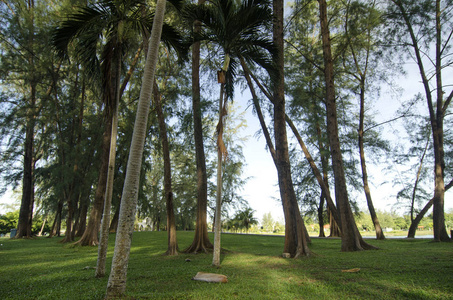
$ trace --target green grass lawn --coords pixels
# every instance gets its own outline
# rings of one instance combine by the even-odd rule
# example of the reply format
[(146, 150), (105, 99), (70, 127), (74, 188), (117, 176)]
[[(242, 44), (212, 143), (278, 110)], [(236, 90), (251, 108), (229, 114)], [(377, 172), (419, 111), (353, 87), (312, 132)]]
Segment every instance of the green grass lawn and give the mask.
[[(227, 250), (222, 256), (222, 269), (211, 268), (212, 254), (181, 254), (175, 257), (162, 256), (166, 249), (166, 232), (134, 232), (128, 272), (127, 293), (130, 299), (373, 299), (453, 299), (453, 243), (434, 243), (429, 240), (417, 239), (413, 240), (391, 239), (385, 241), (367, 240), (381, 250), (350, 253), (340, 252), (340, 239), (313, 239), (311, 249), (316, 254), (309, 258), (295, 259), (281, 259), (284, 238), (280, 236), (263, 236), (222, 234), (222, 245)], [(31, 240), (14, 240), (0, 238), (0, 299), (103, 299), (108, 278), (96, 279), (94, 275), (98, 247), (74, 247), (58, 243), (62, 238), (39, 238)], [(190, 280), (198, 271), (224, 274), (228, 276), (229, 283), (208, 283)], [(189, 245), (193, 237), (193, 232), (178, 232), (178, 240), (181, 249)], [(114, 235), (110, 235), (109, 262), (113, 253)], [(343, 269), (361, 268), (358, 273), (343, 273)]]

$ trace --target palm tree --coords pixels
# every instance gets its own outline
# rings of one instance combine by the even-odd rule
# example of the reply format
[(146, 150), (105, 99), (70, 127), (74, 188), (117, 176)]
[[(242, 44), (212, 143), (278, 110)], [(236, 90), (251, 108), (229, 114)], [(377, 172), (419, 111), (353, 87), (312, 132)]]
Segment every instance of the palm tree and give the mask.
[[(102, 229), (104, 239), (99, 253), (105, 253), (106, 249), (109, 223), (115, 161), (118, 114), (118, 107), (122, 92), (130, 76), (126, 76), (122, 84), (120, 86), (121, 66), (123, 57), (130, 44), (135, 40), (137, 34), (143, 35), (152, 28), (153, 14), (146, 9), (146, 0), (126, 0), (122, 1), (104, 0), (94, 4), (90, 4), (71, 15), (55, 30), (54, 43), (61, 56), (68, 55), (68, 46), (72, 41), (75, 45), (79, 58), (92, 78), (102, 77), (102, 96), (105, 107), (104, 115), (105, 121), (105, 130), (103, 138), (101, 165), (96, 193), (87, 228), (78, 243), (82, 245), (98, 245), (98, 235), (101, 218), (104, 215)], [(182, 56), (185, 46), (178, 42), (181, 38), (171, 26), (165, 24), (164, 29), (165, 42), (171, 46)], [(100, 59), (98, 59), (98, 47), (102, 46)], [(97, 275), (103, 277), (103, 271)]]
[(151, 36), (149, 40), (149, 47), (142, 82), (142, 87), (138, 104), (127, 168), (121, 203), (120, 213), (111, 271), (107, 287), (106, 299), (118, 298), (124, 295), (126, 287), (127, 272), (127, 268), (130, 251), (131, 239), (133, 230), (139, 186), (141, 165), (146, 134), (149, 109), (149, 101), (152, 95), (155, 71), (157, 63), (158, 53), (162, 30), (166, 4), (166, 0), (158, 0), (156, 6), (154, 21), (151, 32)]
[(258, 223), (258, 221), (254, 216), (254, 211), (252, 208), (248, 207), (243, 210), (239, 211), (236, 215), (234, 219), (236, 219), (237, 220), (240, 227), (244, 227), (246, 230), (247, 233), (251, 225), (254, 225)]
[(272, 47), (272, 43), (260, 33), (272, 19), (268, 1), (262, 0), (245, 0), (239, 5), (236, 1), (230, 0), (225, 1), (213, 0), (201, 5), (186, 6), (186, 15), (189, 21), (199, 20), (203, 25), (204, 30), (195, 36), (195, 40), (206, 40), (216, 45), (222, 53), (223, 66), (219, 72), (220, 93), (219, 102), (219, 121), (217, 127), (218, 164), (217, 169), (217, 192), (216, 203), (213, 266), (220, 266), (221, 199), (222, 185), (221, 173), (222, 167), (222, 159), (227, 154), (223, 140), (223, 117), (227, 114), (226, 107), (227, 100), (233, 98), (234, 83), (240, 58), (253, 62), (270, 70), (272, 63), (268, 54)]
[[(100, 75), (102, 82), (102, 99), (105, 106), (104, 113), (105, 124), (103, 140), (101, 164), (95, 200), (87, 228), (78, 243), (82, 245), (98, 245), (97, 236), (103, 208), (105, 212), (103, 222), (109, 224), (110, 201), (113, 189), (113, 178), (115, 162), (118, 115), (118, 108), (120, 97), (120, 86), (121, 66), (123, 57), (131, 31), (142, 31), (149, 25), (150, 17), (143, 17), (140, 11), (143, 1), (134, 0), (121, 2), (108, 0), (104, 0), (97, 3), (88, 5), (72, 15), (57, 28), (54, 35), (54, 44), (61, 55), (67, 55), (69, 43), (75, 42), (76, 50), (82, 63), (93, 79)], [(99, 61), (98, 57), (98, 49), (101, 44), (101, 57)], [(106, 41), (102, 42), (105, 37)]]

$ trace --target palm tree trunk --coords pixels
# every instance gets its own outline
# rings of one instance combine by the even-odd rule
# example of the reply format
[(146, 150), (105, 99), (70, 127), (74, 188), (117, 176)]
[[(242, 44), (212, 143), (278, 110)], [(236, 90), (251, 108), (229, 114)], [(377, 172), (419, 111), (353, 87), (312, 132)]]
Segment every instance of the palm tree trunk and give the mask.
[(100, 242), (98, 246), (98, 256), (95, 276), (98, 278), (105, 276), (105, 266), (107, 254), (110, 221), (111, 207), (113, 191), (116, 155), (116, 150), (118, 126), (118, 116), (119, 104), (121, 96), (120, 90), (121, 88), (120, 84), (122, 55), (121, 52), (121, 45), (119, 42), (118, 49), (116, 49), (116, 58), (117, 56), (115, 72), (115, 90), (114, 94), (115, 102), (112, 114), (112, 124), (111, 129), (108, 166), (107, 177), (106, 190), (104, 202), (103, 217), (102, 216), (100, 235)]
[[(203, 132), (200, 87), (200, 77), (199, 73), (200, 63), (200, 42), (195, 42), (192, 46), (192, 90), (194, 133), (197, 171), (197, 213), (194, 239), (192, 243), (184, 252), (189, 253), (207, 252), (207, 248), (212, 250), (213, 246), (208, 237), (207, 214), (207, 180), (206, 161), (203, 143)], [(194, 32), (199, 33), (201, 29), (201, 24), (199, 21), (195, 21), (194, 26)], [(198, 0), (199, 5), (203, 4), (206, 0)]]
[(149, 99), (151, 99), (155, 72), (157, 62), (159, 46), (164, 18), (166, 1), (164, 0), (158, 0), (156, 5), (155, 14), (151, 35), (149, 42), (150, 46), (148, 52), (142, 82), (142, 87), (139, 100), (127, 167), (127, 171), (123, 190), (119, 220), (111, 271), (107, 287), (106, 299), (118, 298), (124, 296), (126, 290), (127, 270), (136, 209), (140, 178), (140, 174), (143, 152), (147, 129), (147, 125), (149, 110)]
[(221, 237), (221, 213), (222, 191), (222, 164), (223, 150), (221, 146), (223, 143), (222, 138), (223, 130), (224, 104), (224, 88), (225, 84), (223, 81), (221, 84), (219, 102), (219, 122), (217, 126), (218, 141), (217, 144), (217, 154), (218, 158), (217, 163), (217, 177), (216, 200), (215, 216), (214, 221), (215, 221), (214, 230), (214, 246), (212, 266), (220, 267)]

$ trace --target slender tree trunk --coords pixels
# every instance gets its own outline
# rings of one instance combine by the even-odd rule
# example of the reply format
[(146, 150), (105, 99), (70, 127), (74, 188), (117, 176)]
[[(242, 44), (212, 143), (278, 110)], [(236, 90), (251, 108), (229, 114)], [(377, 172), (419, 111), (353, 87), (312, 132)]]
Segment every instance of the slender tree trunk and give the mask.
[(100, 239), (98, 247), (98, 256), (95, 277), (100, 278), (105, 276), (105, 268), (108, 245), (109, 231), (111, 207), (114, 183), (114, 179), (116, 155), (116, 147), (117, 141), (119, 106), (121, 95), (120, 91), (122, 54), (121, 43), (119, 40), (117, 47), (119, 49), (115, 49), (116, 54), (115, 74), (113, 82), (114, 82), (114, 93), (113, 93), (115, 101), (112, 114), (112, 121), (108, 165), (106, 189), (103, 213), (101, 222)]
[(57, 207), (56, 213), (52, 227), (49, 234), (48, 238), (50, 238), (56, 235), (59, 236), (60, 236), (61, 220), (62, 211), (63, 207), (63, 200), (59, 200)]
[[(328, 177), (328, 162), (325, 154), (324, 153), (325, 149), (322, 140), (321, 130), (318, 116), (316, 118), (316, 128), (318, 141), (318, 145), (319, 151), (321, 158), (321, 165), (323, 178), (322, 179), (327, 190), (329, 190)], [(319, 237), (325, 237), (324, 226), (324, 201), (327, 201), (327, 195), (321, 187), (320, 204), (318, 210), (318, 216), (320, 231)], [(330, 192), (328, 194), (330, 197)]]
[(373, 222), (376, 234), (376, 239), (381, 240), (385, 239), (385, 236), (381, 227), (374, 207), (368, 182), (368, 178), (367, 171), (364, 148), (364, 124), (365, 104), (364, 106), (365, 98), (365, 89), (364, 91), (365, 81), (362, 76), (360, 86), (360, 108), (359, 119), (358, 140), (359, 152), (361, 164), (363, 186), (367, 202), (368, 207), (372, 221)]
[(89, 203), (89, 199), (84, 199), (82, 205), (81, 203), (80, 213), (78, 219), (78, 226), (76, 226), (76, 231), (75, 236), (77, 237), (81, 237), (85, 231), (87, 222), (86, 221), (88, 213)]
[[(203, 143), (203, 134), (200, 86), (200, 77), (199, 73), (200, 63), (200, 42), (195, 42), (192, 47), (192, 92), (194, 127), (194, 134), (197, 170), (197, 213), (194, 239), (192, 243), (184, 252), (190, 253), (207, 252), (207, 250), (213, 248), (208, 236), (207, 215), (207, 180), (206, 161)], [(201, 28), (201, 24), (199, 21), (195, 21), (194, 26), (194, 32), (200, 32)], [(200, 5), (206, 1), (203, 0), (199, 0), (198, 3)]]
[(34, 37), (35, 33), (34, 18), (34, 1), (29, 0), (27, 7), (30, 19), (28, 25), (28, 47), (29, 53), (27, 57), (30, 70), (28, 75), (29, 77), (29, 87), (28, 106), (26, 120), (26, 128), (24, 148), (23, 170), (22, 193), (21, 205), (20, 207), (17, 232), (15, 238), (31, 237), (31, 229), (34, 199), (33, 184), (34, 138), (36, 106), (36, 90), (37, 80), (35, 72), (35, 64), (34, 45), (35, 41)]
[(333, 71), (333, 62), (331, 53), (330, 34), (328, 26), (327, 9), (327, 5), (326, 0), (318, 0), (319, 4), (322, 41), (325, 66), (326, 97), (327, 129), (329, 138), (334, 175), (335, 187), (335, 197), (339, 214), (342, 242), (341, 251), (356, 251), (360, 250), (373, 249), (374, 247), (364, 242), (357, 228), (349, 202), (347, 191), (343, 162), (338, 133), (337, 112), (335, 94), (335, 89)]
[(442, 68), (441, 56), (442, 48), (442, 36), (440, 0), (436, 0), (436, 78), (437, 92), (436, 115), (430, 114), (434, 141), (435, 171), (435, 187), (433, 203), (433, 219), (434, 241), (450, 242), (451, 240), (446, 230), (445, 224), (444, 207), (444, 197), (445, 193), (444, 172), (445, 167), (444, 152), (444, 132), (443, 128), (444, 114), (444, 108), (442, 78), (441, 74)]
[(120, 202), (112, 218), (112, 219), (109, 230), (110, 233), (113, 233), (117, 231), (119, 216), (120, 209), (121, 205), (121, 202)]
[[(443, 123), (445, 112), (453, 96), (453, 92), (449, 97), (449, 100), (444, 103), (443, 98), (443, 91), (441, 71), (442, 71), (442, 63), (441, 59), (442, 53), (442, 40), (441, 35), (442, 31), (441, 20), (440, 0), (436, 0), (436, 14), (435, 18), (436, 22), (436, 56), (435, 61), (437, 102), (433, 100), (430, 83), (425, 71), (418, 39), (412, 26), (411, 21), (402, 1), (391, 0), (399, 9), (407, 27), (408, 32), (412, 41), (412, 45), (424, 88), (430, 119), (433, 140), (434, 156), (434, 178), (435, 184), (433, 202), (433, 228), (435, 241), (451, 241), (446, 231), (445, 225), (444, 206), (444, 196), (445, 192), (444, 173), (445, 164), (444, 155), (444, 140)], [(434, 102), (437, 104), (434, 108)]]
[[(26, 134), (24, 148), (25, 152), (23, 164), (23, 176), (22, 197), (18, 223), (18, 229), (15, 238), (31, 237), (30, 215), (32, 214), (33, 192), (33, 154), (34, 132), (34, 117), (31, 110), (35, 108), (29, 108), (29, 115), (27, 118)], [(35, 87), (32, 87), (32, 98), (35, 97)], [(33, 107), (36, 100), (32, 99), (31, 102)]]
[(423, 167), (423, 162), (429, 145), (430, 139), (430, 137), (428, 137), (422, 156), (420, 159), (420, 162), (419, 167), (417, 172), (415, 181), (412, 193), (411, 200), (411, 205), (410, 212), (411, 222), (415, 221), (414, 220), (415, 201), (417, 189), (420, 177)]
[(105, 195), (107, 181), (108, 165), (109, 158), (112, 123), (111, 112), (110, 114), (107, 109), (104, 112), (104, 117), (106, 121), (103, 135), (100, 158), (101, 160), (99, 174), (96, 191), (87, 226), (81, 238), (75, 243), (83, 246), (95, 246), (99, 244), (98, 236), (100, 229), (101, 220), (103, 212)]
[(47, 216), (46, 216), (43, 221), (41, 228), (38, 234), (38, 236), (42, 236), (43, 231), (45, 227), (45, 225), (47, 221)]
[(286, 128), (284, 86), (284, 63), (283, 22), (283, 0), (273, 0), (273, 7), (274, 16), (273, 27), (273, 40), (277, 49), (274, 59), (278, 69), (278, 76), (273, 88), (274, 108), (274, 121), (276, 160), (278, 179), (285, 220), (285, 238), (284, 253), (290, 253), (291, 257), (307, 256), (310, 255), (309, 243), (307, 231), (300, 213), (292, 181), (287, 138)]
[(73, 229), (73, 225), (74, 207), (73, 194), (72, 185), (71, 188), (70, 186), (65, 194), (66, 201), (68, 208), (67, 207), (66, 227), (65, 236), (63, 240), (60, 242), (63, 243), (71, 242), (74, 240), (73, 237), (72, 233)]
[(318, 237), (325, 237), (324, 228), (324, 203), (325, 197), (323, 192), (321, 192), (319, 204), (319, 206), (317, 210), (318, 217), (319, 233)]
[(150, 104), (149, 101), (152, 95), (154, 78), (165, 10), (166, 0), (158, 0), (156, 5), (155, 14), (151, 35), (149, 42), (150, 45), (145, 65), (141, 91), (138, 105), (129, 155), (125, 180), (122, 197), (119, 221), (111, 270), (107, 286), (106, 299), (113, 299), (125, 296), (127, 276), (127, 269), (130, 252), (131, 240), (133, 231), (139, 187), (141, 166), (144, 146), (147, 129), (147, 124)]
[[(314, 174), (321, 188), (324, 193), (327, 204), (333, 212), (333, 218), (339, 223), (339, 218), (334, 204), (329, 191), (327, 177), (327, 172), (326, 170), (323, 178), (313, 159), (301, 137), (297, 129), (288, 115), (285, 114), (286, 122), (291, 129), (299, 143), (304, 154), (311, 167)], [(250, 77), (252, 77), (257, 84), (261, 90), (271, 102), (271, 103), (275, 105), (274, 99), (264, 88), (259, 82), (253, 74), (251, 74), (243, 59), (241, 59), (241, 65), (244, 71), (245, 76), (249, 86), (254, 104), (266, 141), (271, 153), (275, 163), (276, 156), (274, 148), (262, 114), (261, 109), (252, 84)], [(324, 171), (328, 167), (323, 166)]]
[(167, 131), (160, 92), (159, 92), (156, 80), (154, 80), (154, 88), (153, 92), (154, 106), (156, 110), (158, 119), (160, 139), (162, 144), (162, 152), (164, 164), (164, 189), (166, 202), (167, 224), (167, 250), (165, 254), (171, 256), (178, 255), (178, 247), (176, 231), (176, 223), (173, 202), (172, 181), (171, 170), (170, 149), (167, 135)]
[[(223, 121), (225, 107), (225, 103), (224, 99), (225, 95), (224, 90), (225, 85), (224, 81), (221, 82), (219, 102), (219, 121), (217, 127), (217, 172), (216, 203), (214, 223), (214, 244), (212, 266), (220, 267), (221, 240), (221, 215), (222, 193), (222, 163), (224, 148), (223, 140), (222, 135), (224, 126)], [(223, 74), (227, 71), (226, 70), (222, 70)]]

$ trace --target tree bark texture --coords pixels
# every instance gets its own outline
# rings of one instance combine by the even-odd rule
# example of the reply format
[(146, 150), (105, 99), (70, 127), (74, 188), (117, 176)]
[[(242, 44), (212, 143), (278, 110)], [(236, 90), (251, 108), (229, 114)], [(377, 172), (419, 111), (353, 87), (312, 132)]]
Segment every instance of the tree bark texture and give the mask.
[(112, 85), (114, 88), (113, 97), (115, 100), (112, 109), (112, 118), (109, 153), (107, 177), (103, 214), (101, 222), (100, 239), (98, 247), (98, 256), (95, 276), (98, 278), (105, 276), (105, 267), (107, 254), (109, 234), (111, 207), (113, 193), (115, 169), (117, 137), (118, 127), (119, 105), (121, 96), (120, 89), (121, 66), (122, 60), (121, 45), (119, 41), (117, 47), (116, 60), (114, 76), (112, 81)]
[[(436, 84), (437, 99), (434, 100), (431, 90), (431, 86), (425, 69), (422, 57), (422, 51), (420, 46), (418, 37), (415, 32), (404, 3), (399, 0), (391, 0), (398, 8), (406, 25), (408, 33), (412, 42), (411, 47), (413, 48), (415, 57), (421, 77), (427, 103), (433, 140), (434, 160), (434, 180), (435, 184), (434, 188), (433, 207), (433, 222), (434, 240), (439, 242), (443, 240), (447, 242), (451, 240), (446, 231), (444, 215), (444, 196), (445, 192), (444, 173), (445, 164), (444, 155), (444, 140), (443, 123), (446, 109), (449, 103), (444, 103), (443, 96), (444, 91), (442, 84), (442, 63), (441, 59), (442, 53), (442, 39), (441, 35), (442, 31), (440, 3), (440, 0), (436, 0), (435, 8), (436, 32), (436, 47), (435, 68), (436, 72), (435, 76)], [(452, 92), (449, 97), (453, 96)]]
[(368, 207), (372, 221), (374, 225), (376, 235), (376, 239), (381, 240), (385, 239), (385, 236), (379, 222), (374, 206), (371, 195), (371, 192), (369, 187), (365, 155), (364, 148), (364, 126), (365, 104), (365, 81), (363, 77), (361, 77), (360, 98), (359, 126), (358, 133), (358, 139), (359, 153), (361, 165), (362, 175), (362, 179), (364, 191), (366, 198)]
[(119, 220), (111, 271), (107, 286), (106, 299), (113, 299), (125, 296), (127, 276), (127, 270), (137, 202), (139, 189), (140, 175), (144, 146), (147, 130), (147, 124), (149, 111), (150, 101), (152, 95), (155, 72), (158, 57), (158, 53), (161, 36), (166, 4), (166, 0), (158, 0), (156, 5), (154, 21), (149, 42), (149, 48), (144, 70), (140, 95), (136, 116), (127, 166), (126, 176), (123, 190)]
[(212, 266), (220, 267), (221, 240), (221, 228), (222, 224), (221, 219), (222, 189), (222, 168), (223, 152), (222, 148), (220, 144), (223, 143), (222, 137), (224, 124), (223, 125), (224, 109), (224, 102), (225, 92), (224, 94), (225, 83), (222, 82), (220, 87), (219, 106), (219, 121), (217, 127), (217, 173), (216, 196), (216, 203), (214, 223), (214, 244)]
[(106, 110), (104, 110), (105, 126), (102, 141), (101, 152), (100, 156), (101, 160), (96, 191), (87, 226), (82, 237), (75, 243), (84, 246), (95, 246), (99, 244), (98, 233), (99, 235), (101, 221), (104, 207), (105, 194), (107, 182), (108, 164), (109, 160), (110, 144), (112, 129), (112, 115)]
[[(200, 64), (200, 42), (195, 42), (192, 47), (192, 92), (194, 127), (194, 135), (196, 156), (197, 174), (197, 212), (194, 239), (192, 243), (184, 252), (190, 253), (207, 252), (208, 250), (214, 248), (208, 237), (207, 214), (207, 180), (206, 161), (203, 142), (203, 132), (201, 103), (200, 86), (200, 76), (199, 72)], [(201, 23), (197, 20), (194, 24), (194, 32), (200, 32), (201, 28)], [(206, 1), (203, 0), (199, 0), (198, 3), (200, 5)]]
[(277, 49), (274, 59), (278, 70), (277, 78), (273, 88), (274, 108), (274, 121), (276, 160), (276, 166), (278, 175), (278, 179), (285, 220), (285, 236), (284, 253), (290, 253), (291, 257), (307, 256), (311, 254), (308, 245), (309, 241), (307, 240), (308, 234), (301, 216), (294, 189), (291, 175), (286, 128), (284, 87), (284, 56), (283, 27), (283, 0), (273, 0), (273, 7), (274, 16), (273, 25), (273, 40)]
[[(424, 207), (412, 221), (408, 231), (408, 238), (414, 238), (418, 225), (428, 211), (432, 206), (433, 204), (434, 198), (431, 198)], [(453, 185), (453, 179), (452, 181), (446, 185), (445, 190), (446, 191), (448, 191)]]
[(167, 131), (161, 96), (160, 92), (159, 92), (156, 80), (155, 79), (153, 93), (154, 105), (157, 115), (159, 127), (159, 133), (162, 146), (162, 153), (164, 164), (164, 190), (166, 202), (167, 226), (167, 248), (166, 255), (178, 255), (178, 247), (176, 229), (176, 223), (173, 202), (172, 181), (171, 170), (170, 149), (167, 135)]
[(34, 60), (35, 56), (33, 52), (35, 40), (34, 37), (35, 32), (34, 21), (34, 2), (30, 1), (28, 4), (30, 19), (28, 27), (28, 45), (29, 53), (27, 57), (30, 70), (28, 82), (29, 86), (29, 90), (28, 103), (29, 107), (27, 111), (26, 122), (26, 129), (24, 147), (23, 169), (22, 192), (22, 196), (18, 222), (18, 226), (15, 238), (31, 237), (31, 229), (34, 198), (33, 185), (34, 138), (36, 106), (36, 89), (37, 81), (34, 71)]
[(357, 228), (349, 202), (344, 171), (344, 168), (339, 139), (338, 132), (337, 112), (335, 94), (335, 90), (333, 68), (333, 62), (331, 52), (330, 34), (328, 26), (327, 9), (327, 5), (326, 0), (318, 0), (320, 13), (320, 21), (324, 61), (325, 65), (324, 68), (326, 88), (326, 100), (327, 128), (330, 146), (335, 186), (335, 196), (340, 223), (342, 243), (341, 248), (342, 251), (355, 251), (375, 248), (364, 242)]

